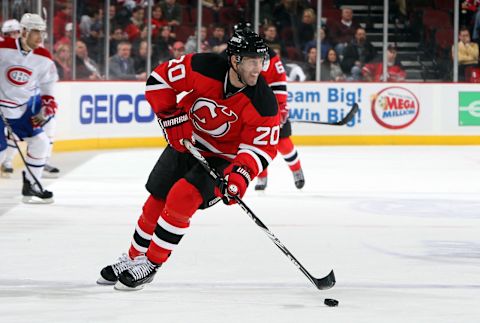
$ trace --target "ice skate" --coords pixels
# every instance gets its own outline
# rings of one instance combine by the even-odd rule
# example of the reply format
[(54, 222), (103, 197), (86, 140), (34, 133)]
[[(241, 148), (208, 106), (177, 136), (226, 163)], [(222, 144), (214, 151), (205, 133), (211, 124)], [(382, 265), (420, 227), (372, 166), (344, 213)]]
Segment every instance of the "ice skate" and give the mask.
[(0, 172), (2, 177), (4, 177), (8, 178), (12, 176), (14, 170), (12, 164), (9, 162), (4, 162), (0, 167)]
[(47, 164), (44, 166), (43, 175), (46, 178), (58, 178), (59, 176), (60, 170), (56, 167)]
[(301, 189), (304, 187), (305, 181), (304, 175), (302, 169), (300, 169), (298, 170), (293, 172), (294, 182), (297, 189)]
[(29, 204), (49, 204), (54, 202), (53, 193), (49, 191), (45, 190), (41, 191), (36, 183), (30, 183), (26, 177), (25, 172), (22, 173), (23, 178), (23, 182), (22, 195), (23, 195), (22, 202)]
[(125, 270), (129, 269), (133, 265), (134, 261), (130, 259), (128, 255), (124, 253), (121, 257), (119, 257), (117, 262), (111, 265), (105, 267), (101, 270), (100, 275), (97, 281), (97, 284), (104, 285), (114, 285), (118, 280), (118, 275)]
[(114, 289), (119, 290), (130, 291), (143, 289), (144, 285), (153, 281), (155, 275), (160, 265), (157, 265), (150, 262), (146, 256), (141, 256), (136, 258), (135, 258), (133, 266), (126, 270), (121, 273), (118, 278), (118, 282), (116, 283)]
[(262, 191), (266, 189), (267, 183), (267, 177), (258, 177), (257, 180), (257, 182), (255, 186), (255, 190), (258, 191)]

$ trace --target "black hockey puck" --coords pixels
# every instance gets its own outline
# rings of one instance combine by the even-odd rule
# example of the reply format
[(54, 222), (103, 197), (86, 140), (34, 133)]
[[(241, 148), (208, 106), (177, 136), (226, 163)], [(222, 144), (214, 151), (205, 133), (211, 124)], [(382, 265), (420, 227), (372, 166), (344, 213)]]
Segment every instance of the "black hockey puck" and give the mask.
[(339, 303), (338, 300), (327, 298), (324, 300), (324, 304), (330, 307), (334, 307), (338, 306)]

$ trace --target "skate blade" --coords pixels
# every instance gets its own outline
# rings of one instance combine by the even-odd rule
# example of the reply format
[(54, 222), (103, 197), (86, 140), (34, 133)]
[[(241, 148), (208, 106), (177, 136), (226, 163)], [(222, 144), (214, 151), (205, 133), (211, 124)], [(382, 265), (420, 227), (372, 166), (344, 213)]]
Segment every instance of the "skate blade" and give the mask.
[(47, 172), (43, 172), (43, 173), (42, 177), (45, 178), (54, 179), (59, 178), (59, 173), (53, 173)]
[(5, 178), (12, 178), (13, 174), (14, 173), (10, 173), (2, 172), (0, 173), (0, 177)]
[(115, 284), (114, 288), (115, 290), (124, 291), (135, 291), (140, 290), (144, 288), (144, 284), (136, 287), (130, 287), (125, 285), (119, 281)]
[(97, 284), (102, 285), (114, 285), (118, 282), (116, 281), (111, 281), (107, 280), (102, 277), (99, 277), (96, 282)]
[(23, 203), (28, 204), (50, 204), (54, 203), (54, 198), (42, 199), (35, 196), (23, 196), (22, 201)]

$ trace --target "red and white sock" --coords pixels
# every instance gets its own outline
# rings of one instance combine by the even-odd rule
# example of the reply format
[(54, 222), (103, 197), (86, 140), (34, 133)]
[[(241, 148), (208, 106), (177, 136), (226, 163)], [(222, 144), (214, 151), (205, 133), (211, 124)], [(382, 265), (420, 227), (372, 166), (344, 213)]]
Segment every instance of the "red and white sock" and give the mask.
[(291, 140), (290, 137), (286, 137), (288, 138), (281, 138), (278, 145), (278, 150), (282, 155), (282, 156), (292, 172), (296, 171), (300, 169), (301, 169), (301, 165), (297, 150), (296, 149)]
[(148, 259), (152, 262), (158, 264), (165, 262), (171, 253), (179, 243), (189, 227), (190, 219), (201, 204), (203, 199), (199, 191), (194, 186), (184, 179), (181, 179), (173, 186), (168, 194), (165, 206), (163, 211), (157, 222), (152, 238), (151, 242), (146, 253)]

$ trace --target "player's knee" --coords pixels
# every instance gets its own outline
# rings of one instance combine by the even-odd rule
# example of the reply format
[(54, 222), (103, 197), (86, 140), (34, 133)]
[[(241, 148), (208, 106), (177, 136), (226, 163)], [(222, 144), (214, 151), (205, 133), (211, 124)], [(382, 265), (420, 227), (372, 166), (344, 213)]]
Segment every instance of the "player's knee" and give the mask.
[(188, 223), (188, 222), (191, 217), (202, 203), (203, 199), (200, 193), (196, 187), (184, 179), (181, 179), (173, 185), (168, 194), (166, 202), (165, 209), (169, 217), (170, 217), (174, 220), (184, 223)]
[(28, 143), (28, 151), (29, 155), (30, 155), (36, 159), (39, 159), (46, 158), (48, 153), (49, 146), (49, 142), (48, 138), (44, 132), (43, 132), (33, 137), (29, 138), (26, 139)]
[(156, 198), (152, 195), (150, 195), (143, 207), (143, 211), (141, 219), (148, 225), (155, 226), (156, 223), (165, 206), (165, 201), (162, 199)]

